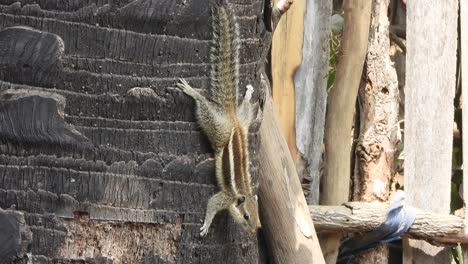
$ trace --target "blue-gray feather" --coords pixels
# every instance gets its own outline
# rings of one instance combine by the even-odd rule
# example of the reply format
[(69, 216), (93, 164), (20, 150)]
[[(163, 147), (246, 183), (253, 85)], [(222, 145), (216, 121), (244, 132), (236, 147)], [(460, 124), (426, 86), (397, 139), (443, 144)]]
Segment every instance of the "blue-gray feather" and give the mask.
[(392, 202), (385, 221), (376, 229), (370, 232), (347, 239), (341, 243), (338, 259), (338, 263), (345, 263), (350, 259), (359, 255), (365, 251), (383, 244), (391, 242), (400, 239), (403, 234), (409, 229), (414, 222), (415, 216), (413, 212), (403, 205), (404, 198), (403, 193), (399, 191), (399, 200)]

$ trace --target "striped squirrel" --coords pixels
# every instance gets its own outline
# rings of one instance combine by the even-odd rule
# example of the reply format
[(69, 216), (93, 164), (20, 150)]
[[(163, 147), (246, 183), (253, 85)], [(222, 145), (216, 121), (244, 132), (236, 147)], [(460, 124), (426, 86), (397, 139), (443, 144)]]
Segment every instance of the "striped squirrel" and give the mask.
[(215, 173), (220, 191), (213, 195), (208, 202), (204, 223), (200, 230), (201, 237), (206, 235), (214, 217), (220, 210), (228, 209), (233, 218), (247, 230), (255, 233), (260, 224), (258, 210), (257, 196), (253, 194), (251, 186), (251, 177), (249, 172), (248, 129), (252, 119), (252, 106), (250, 102), (254, 87), (248, 85), (243, 101), (238, 105), (239, 65), (239, 48), (240, 42), (236, 18), (228, 6), (227, 0), (210, 0), (212, 4), (212, 16), (213, 38), (211, 50), (211, 71), (210, 75), (212, 95), (210, 99), (206, 98), (193, 88), (182, 78), (177, 85), (184, 93), (193, 98), (196, 104), (196, 115), (198, 122), (208, 138), (215, 152)]

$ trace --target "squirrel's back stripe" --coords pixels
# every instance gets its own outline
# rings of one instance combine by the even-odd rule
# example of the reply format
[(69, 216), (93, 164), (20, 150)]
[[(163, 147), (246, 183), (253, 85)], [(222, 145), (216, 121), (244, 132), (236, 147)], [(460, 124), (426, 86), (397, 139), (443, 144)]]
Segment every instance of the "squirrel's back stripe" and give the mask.
[(240, 192), (244, 194), (251, 194), (250, 180), (250, 176), (248, 174), (248, 148), (246, 140), (247, 135), (245, 135), (243, 130), (238, 126), (234, 130), (232, 140), (232, 144), (234, 166), (234, 174), (236, 175), (235, 180), (235, 185)]
[(234, 133), (232, 131), (228, 142), (222, 151), (221, 163), (222, 169), (222, 183), (220, 183), (224, 185), (224, 189), (232, 195), (238, 192), (237, 191), (235, 177), (235, 169), (237, 165), (234, 160), (235, 155), (233, 151), (233, 137)]

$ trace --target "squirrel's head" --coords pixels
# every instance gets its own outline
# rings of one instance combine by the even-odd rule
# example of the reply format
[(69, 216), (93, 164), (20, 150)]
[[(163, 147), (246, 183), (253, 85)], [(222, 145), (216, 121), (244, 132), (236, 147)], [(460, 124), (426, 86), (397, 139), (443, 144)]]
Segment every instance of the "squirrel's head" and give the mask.
[(236, 202), (233, 206), (233, 215), (236, 221), (242, 224), (245, 229), (252, 233), (256, 233), (257, 229), (261, 227), (258, 211), (258, 195), (251, 195), (247, 196), (241, 195), (236, 200)]

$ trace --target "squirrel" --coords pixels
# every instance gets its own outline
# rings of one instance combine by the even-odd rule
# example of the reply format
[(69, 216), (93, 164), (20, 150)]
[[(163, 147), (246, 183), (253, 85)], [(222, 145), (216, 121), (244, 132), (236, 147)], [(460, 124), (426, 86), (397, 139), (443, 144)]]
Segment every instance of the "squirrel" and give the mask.
[(240, 42), (237, 22), (233, 12), (229, 9), (227, 0), (211, 0), (213, 37), (210, 57), (211, 61), (210, 83), (212, 94), (211, 98), (206, 98), (188, 84), (184, 79), (180, 79), (177, 85), (184, 93), (193, 98), (196, 104), (196, 119), (209, 140), (214, 150), (215, 164), (215, 173), (220, 191), (209, 198), (204, 222), (199, 232), (202, 237), (206, 236), (213, 219), (218, 212), (227, 208), (235, 221), (239, 223), (248, 231), (255, 233), (260, 226), (258, 211), (257, 195), (253, 194), (251, 184), (251, 176), (249, 172), (248, 129), (253, 118), (252, 107), (250, 101), (254, 88), (249, 84), (242, 102), (238, 106), (239, 66), (239, 48)]

